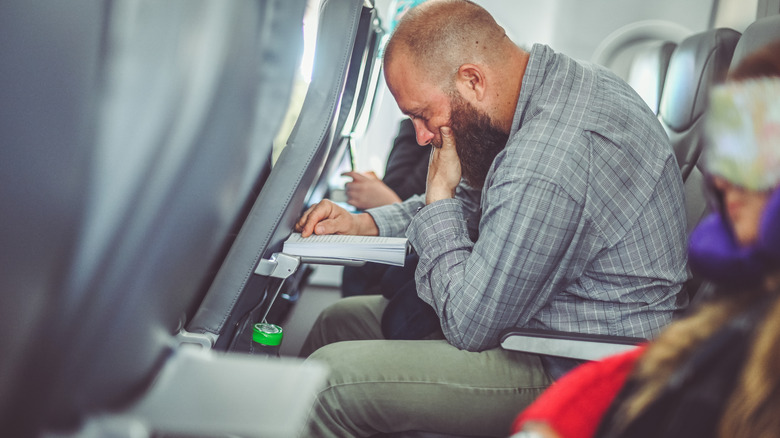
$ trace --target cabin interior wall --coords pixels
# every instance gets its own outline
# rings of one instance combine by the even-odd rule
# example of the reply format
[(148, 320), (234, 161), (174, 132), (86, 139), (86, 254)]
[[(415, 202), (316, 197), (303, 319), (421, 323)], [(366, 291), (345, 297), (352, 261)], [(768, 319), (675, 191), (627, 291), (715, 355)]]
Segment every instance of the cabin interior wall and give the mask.
[(577, 59), (591, 60), (596, 48), (608, 35), (626, 25), (641, 21), (653, 20), (664, 21), (676, 24), (696, 33), (708, 29), (713, 4), (713, 0), (655, 0), (651, 2), (632, 0), (590, 0), (586, 2), (574, 0), (560, 0), (563, 4), (559, 9), (555, 22), (557, 29), (552, 47)]

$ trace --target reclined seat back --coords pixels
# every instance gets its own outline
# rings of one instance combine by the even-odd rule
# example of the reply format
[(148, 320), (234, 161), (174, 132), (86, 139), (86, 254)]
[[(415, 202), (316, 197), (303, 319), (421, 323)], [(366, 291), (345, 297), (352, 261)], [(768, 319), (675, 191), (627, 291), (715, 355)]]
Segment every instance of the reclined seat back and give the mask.
[(281, 251), (283, 241), (288, 237), (301, 213), (308, 192), (321, 173), (335, 140), (340, 136), (337, 130), (342, 100), (361, 18), (366, 21), (372, 17), (363, 13), (364, 8), (373, 9), (365, 0), (324, 0), (321, 5), (313, 74), (302, 108), (285, 147), (282, 151), (208, 291), (193, 318), (187, 325), (188, 332), (204, 336), (219, 350), (245, 350), (249, 342), (237, 342), (241, 334), (248, 334), (246, 330), (273, 293), (271, 287), (278, 280), (253, 273), (261, 260), (270, 258), (273, 253)]
[[(2, 82), (3, 95), (10, 93), (19, 116), (20, 142), (3, 161), (19, 190), (3, 201), (3, 212), (23, 206), (15, 221), (22, 233), (36, 237), (30, 249), (12, 240), (9, 257), (15, 259), (15, 288), (26, 294), (24, 307), (2, 309), (4, 321), (12, 317), (5, 312), (38, 308), (28, 313), (36, 325), (23, 338), (25, 346), (9, 396), (14, 405), (7, 418), (14, 436), (78, 429), (85, 418), (125, 406), (142, 396), (177, 349), (176, 334), (188, 309), (195, 303), (234, 221), (271, 153), (271, 141), (281, 122), (302, 48), (301, 23), (305, 2), (284, 0), (232, 1), (217, 0), (156, 2), (137, 0), (67, 2), (63, 15), (21, 0), (3, 5), (3, 40), (14, 44), (2, 46), (26, 68), (15, 77), (28, 89), (43, 88), (24, 97), (14, 83)], [(23, 255), (31, 250), (44, 259), (44, 281), (37, 280), (39, 262)], [(38, 54), (36, 43), (46, 44), (46, 51)]]
[(364, 7), (362, 11), (347, 74), (344, 92), (341, 100), (338, 119), (334, 130), (336, 134), (319, 178), (312, 186), (306, 198), (306, 205), (311, 205), (329, 196), (330, 180), (345, 163), (346, 158), (350, 160), (346, 167), (352, 168), (352, 158), (353, 137), (358, 134), (359, 124), (364, 116), (369, 117), (373, 106), (380, 70), (380, 61), (377, 56), (383, 30), (378, 19), (376, 9)]

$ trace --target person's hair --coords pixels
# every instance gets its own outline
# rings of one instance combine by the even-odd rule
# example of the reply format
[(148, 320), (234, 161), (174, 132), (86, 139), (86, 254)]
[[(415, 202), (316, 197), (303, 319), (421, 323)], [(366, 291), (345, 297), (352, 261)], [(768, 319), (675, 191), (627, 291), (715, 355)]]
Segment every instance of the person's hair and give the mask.
[[(637, 389), (617, 411), (614, 425), (619, 429), (628, 424), (645, 410), (659, 395), (672, 375), (700, 344), (733, 317), (743, 311), (758, 299), (767, 295), (780, 296), (780, 273), (776, 272), (766, 278), (764, 287), (754, 290), (729, 292), (714, 300), (703, 305), (689, 316), (673, 323), (651, 344), (636, 366), (632, 376), (640, 384)], [(758, 324), (742, 370), (732, 394), (724, 404), (725, 408), (718, 424), (718, 436), (723, 437), (775, 437), (780, 429), (780, 324), (780, 300), (776, 299), (762, 321)], [(776, 41), (747, 56), (727, 77), (727, 82), (736, 82), (767, 77), (780, 77), (780, 41)]]
[(386, 46), (384, 57), (385, 65), (392, 63), (395, 57), (408, 56), (429, 81), (438, 83), (443, 90), (451, 89), (457, 71), (460, 66), (467, 63), (486, 63), (497, 62), (502, 58), (501, 49), (505, 32), (484, 8), (468, 0), (432, 0), (411, 9), (403, 16)]
[[(780, 299), (776, 301), (757, 329), (755, 338), (735, 389), (727, 403), (719, 427), (719, 436), (724, 437), (746, 436), (755, 437), (775, 437), (780, 429), (780, 381), (780, 330)], [(780, 293), (780, 276), (775, 275), (771, 278), (767, 293), (771, 293), (778, 297)]]
[(765, 46), (748, 56), (743, 60), (727, 75), (727, 81), (731, 82), (735, 82), (768, 77), (780, 77), (780, 39)]

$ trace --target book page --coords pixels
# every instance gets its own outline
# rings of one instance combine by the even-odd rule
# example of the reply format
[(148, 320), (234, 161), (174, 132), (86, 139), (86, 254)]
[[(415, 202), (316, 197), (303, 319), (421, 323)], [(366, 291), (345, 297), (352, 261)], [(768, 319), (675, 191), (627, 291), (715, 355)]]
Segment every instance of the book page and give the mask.
[(376, 245), (387, 244), (398, 245), (405, 244), (406, 238), (383, 237), (377, 236), (342, 235), (312, 235), (306, 238), (301, 237), (301, 233), (292, 233), (286, 242), (293, 244), (303, 243), (305, 244), (310, 243), (314, 244), (319, 243), (325, 243), (336, 244), (340, 243), (347, 244), (363, 244)]
[(364, 236), (348, 235), (313, 235), (303, 239), (299, 233), (294, 233), (284, 242), (283, 251), (288, 254), (305, 257), (362, 261), (382, 263), (403, 266), (408, 248), (408, 239), (395, 237)]

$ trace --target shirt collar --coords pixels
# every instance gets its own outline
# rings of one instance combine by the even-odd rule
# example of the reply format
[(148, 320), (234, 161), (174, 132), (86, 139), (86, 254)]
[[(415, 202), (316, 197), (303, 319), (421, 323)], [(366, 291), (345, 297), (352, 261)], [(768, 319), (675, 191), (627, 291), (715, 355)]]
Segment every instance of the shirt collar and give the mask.
[(545, 70), (549, 58), (554, 55), (554, 51), (548, 46), (541, 44), (534, 44), (529, 53), (529, 60), (523, 77), (519, 96), (509, 135), (511, 139), (519, 130), (525, 118), (526, 113), (531, 103), (531, 99), (544, 82)]

